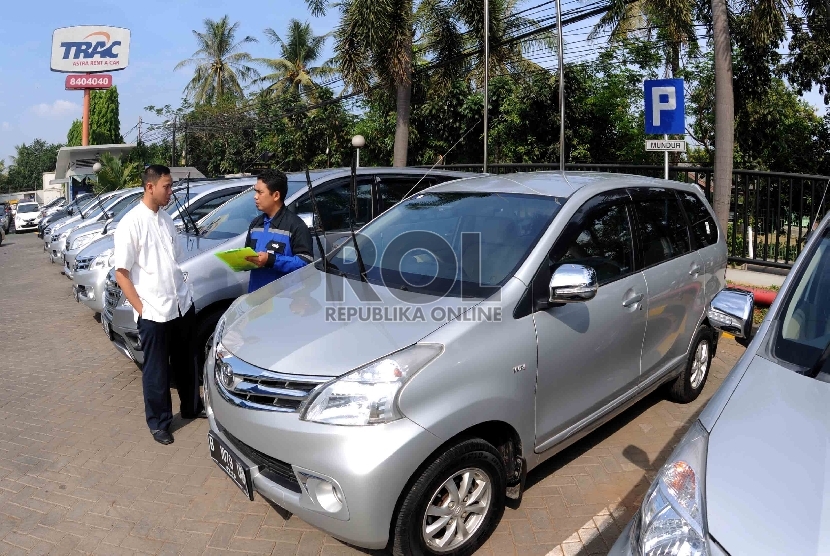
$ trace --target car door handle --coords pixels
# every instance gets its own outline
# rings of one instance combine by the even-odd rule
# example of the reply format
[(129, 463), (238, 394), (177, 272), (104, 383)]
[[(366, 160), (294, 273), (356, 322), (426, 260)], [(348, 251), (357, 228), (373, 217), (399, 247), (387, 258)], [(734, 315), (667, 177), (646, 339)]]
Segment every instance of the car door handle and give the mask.
[(690, 269), (689, 274), (693, 276), (696, 276), (700, 274), (702, 269), (699, 265), (695, 264)]
[(628, 298), (623, 301), (622, 305), (627, 308), (631, 307), (639, 303), (643, 299), (644, 295), (642, 294), (637, 294)]

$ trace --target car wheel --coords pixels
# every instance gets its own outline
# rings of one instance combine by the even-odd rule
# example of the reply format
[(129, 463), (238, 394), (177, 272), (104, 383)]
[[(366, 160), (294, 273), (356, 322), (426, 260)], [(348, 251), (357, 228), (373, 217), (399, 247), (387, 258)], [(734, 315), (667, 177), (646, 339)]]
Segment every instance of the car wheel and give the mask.
[(489, 443), (480, 439), (469, 439), (449, 448), (424, 469), (409, 489), (396, 516), (392, 548), (394, 556), (422, 556), (426, 555), (463, 556), (471, 554), (484, 543), (495, 528), (504, 510), (506, 475), (502, 460), (497, 450)]
[(691, 349), (684, 369), (671, 386), (671, 396), (676, 402), (687, 403), (696, 399), (702, 390), (708, 377), (715, 345), (713, 330), (708, 327), (700, 327), (691, 345)]

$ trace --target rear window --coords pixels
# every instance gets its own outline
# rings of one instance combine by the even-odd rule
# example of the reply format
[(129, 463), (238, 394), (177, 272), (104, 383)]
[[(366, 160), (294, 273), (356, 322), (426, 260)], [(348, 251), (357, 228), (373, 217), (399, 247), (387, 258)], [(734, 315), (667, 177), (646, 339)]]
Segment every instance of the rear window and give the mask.
[(696, 243), (697, 248), (702, 248), (717, 243), (718, 237), (718, 230), (714, 219), (702, 200), (697, 195), (687, 192), (678, 192), (680, 199), (689, 221), (693, 238)]

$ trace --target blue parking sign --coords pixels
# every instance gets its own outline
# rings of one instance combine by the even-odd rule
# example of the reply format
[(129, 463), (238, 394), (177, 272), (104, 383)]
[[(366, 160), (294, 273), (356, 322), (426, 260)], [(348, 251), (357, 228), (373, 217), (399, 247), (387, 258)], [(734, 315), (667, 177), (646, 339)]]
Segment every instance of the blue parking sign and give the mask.
[(645, 117), (645, 134), (685, 134), (684, 79), (662, 79), (660, 80), (645, 80), (644, 85)]

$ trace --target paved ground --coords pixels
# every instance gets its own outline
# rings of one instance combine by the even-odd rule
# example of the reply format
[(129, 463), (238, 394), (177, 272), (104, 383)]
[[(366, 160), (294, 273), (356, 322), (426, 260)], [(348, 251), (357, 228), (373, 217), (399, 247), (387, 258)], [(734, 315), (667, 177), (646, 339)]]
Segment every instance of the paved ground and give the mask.
[[(286, 521), (261, 499), (250, 503), (210, 460), (206, 446), (206, 421), (174, 422), (176, 442), (168, 448), (153, 442), (144, 422), (139, 370), (111, 347), (89, 310), (72, 299), (69, 281), (47, 260), (35, 235), (10, 236), (0, 248), (0, 525), (0, 554), (96, 554), (223, 555), (262, 554), (285, 555), (332, 555), (364, 554), (323, 534), (294, 517)], [(529, 487), (519, 508), (508, 509), (497, 530), (478, 554), (490, 556), (604, 554), (637, 507), (650, 481), (677, 441), (742, 352), (733, 340), (724, 340), (702, 398), (690, 405), (676, 405), (653, 394), (613, 422), (551, 460), (529, 477)]]

